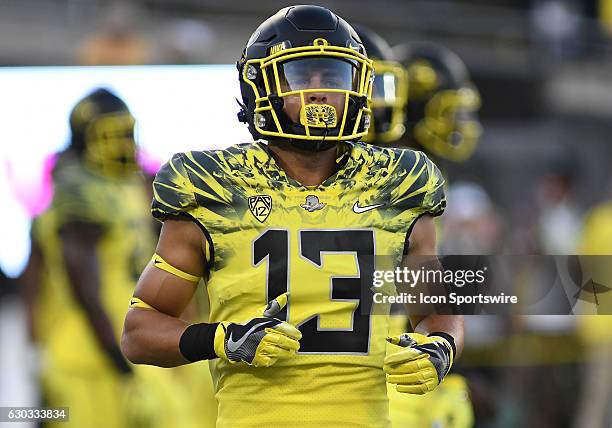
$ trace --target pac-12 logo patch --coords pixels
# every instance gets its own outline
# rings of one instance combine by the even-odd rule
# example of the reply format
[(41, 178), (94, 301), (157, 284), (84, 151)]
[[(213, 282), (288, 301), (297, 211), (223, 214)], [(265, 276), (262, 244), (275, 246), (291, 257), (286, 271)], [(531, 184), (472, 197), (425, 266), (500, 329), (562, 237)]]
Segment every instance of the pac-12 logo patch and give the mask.
[(263, 223), (267, 218), (271, 212), (272, 204), (272, 200), (271, 196), (265, 195), (257, 195), (248, 197), (248, 202), (249, 208), (251, 212), (255, 217), (259, 221)]

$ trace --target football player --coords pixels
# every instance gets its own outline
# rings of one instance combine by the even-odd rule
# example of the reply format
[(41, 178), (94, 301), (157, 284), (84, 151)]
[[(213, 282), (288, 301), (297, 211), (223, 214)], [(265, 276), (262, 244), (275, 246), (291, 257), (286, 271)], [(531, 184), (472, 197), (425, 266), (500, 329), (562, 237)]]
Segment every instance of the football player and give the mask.
[[(153, 215), (164, 222), (154, 259), (145, 269), (135, 290), (125, 322), (121, 348), (132, 362), (170, 367), (208, 359), (219, 403), (217, 427), (280, 426), (389, 426), (386, 381), (392, 382), (401, 393), (424, 393), (435, 388), (449, 371), (463, 344), (462, 317), (433, 315), (411, 317), (414, 333), (389, 339), (406, 348), (384, 360), (389, 317), (373, 313), (372, 282), (377, 254), (400, 260), (406, 251), (416, 255), (435, 255), (434, 217), (443, 213), (445, 202), (442, 177), (435, 165), (421, 153), (410, 150), (379, 148), (356, 141), (365, 136), (371, 121), (369, 105), (373, 77), (371, 63), (357, 34), (344, 20), (325, 8), (305, 5), (284, 8), (260, 25), (250, 38), (237, 65), (242, 96), (239, 120), (247, 123), (255, 141), (221, 150), (178, 153), (161, 169), (154, 182)], [(211, 308), (209, 323), (190, 324), (179, 317), (204, 277)]]
[[(91, 427), (123, 427), (147, 421), (147, 426), (172, 426), (181, 415), (181, 400), (166, 373), (154, 368), (133, 368), (120, 352), (119, 335), (125, 312), (125, 299), (130, 296), (142, 268), (147, 262), (154, 245), (153, 227), (147, 215), (147, 198), (143, 178), (138, 172), (134, 134), (135, 121), (126, 104), (109, 90), (97, 89), (79, 101), (70, 114), (71, 142), (67, 150), (60, 154), (53, 171), (54, 195), (50, 207), (33, 222), (32, 230), (33, 248), (29, 263), (22, 280), (27, 303), (32, 334), (42, 352), (42, 376), (45, 404), (54, 407), (70, 406), (69, 423), (58, 422), (58, 426)], [(164, 412), (155, 411), (162, 403)]]
[(590, 209), (585, 216), (579, 250), (580, 254), (595, 257), (582, 257), (581, 264), (590, 272), (591, 284), (598, 283), (599, 292), (595, 294), (596, 288), (582, 290), (583, 301), (590, 301), (593, 312), (599, 314), (579, 317), (580, 335), (586, 351), (587, 363), (581, 376), (582, 386), (579, 398), (579, 405), (574, 420), (574, 426), (596, 427), (605, 425), (606, 416), (610, 418), (610, 403), (612, 395), (612, 370), (610, 370), (610, 361), (612, 357), (612, 314), (612, 294), (609, 286), (612, 275), (612, 267), (606, 262), (612, 254), (612, 186), (608, 192), (611, 196), (606, 200)]
[(397, 46), (394, 50), (400, 62), (406, 66), (409, 80), (409, 95), (406, 107), (406, 134), (399, 143), (425, 151), (429, 156), (453, 162), (462, 162), (470, 158), (480, 138), (482, 130), (478, 117), (478, 111), (480, 107), (480, 97), (478, 91), (472, 82), (465, 64), (455, 53), (440, 45), (430, 42), (414, 42)]
[[(443, 48), (435, 49), (407, 50), (407, 44), (403, 46), (403, 55), (410, 55), (407, 69), (411, 70), (410, 74), (406, 73), (405, 68), (397, 61), (395, 53), (385, 39), (369, 28), (358, 26), (356, 30), (364, 45), (369, 57), (374, 62), (375, 76), (373, 91), (373, 124), (365, 141), (380, 145), (396, 145), (408, 129), (407, 139), (411, 142), (413, 147), (424, 150), (430, 155), (431, 149), (442, 148), (433, 152), (438, 155), (449, 153), (453, 159), (462, 159), (470, 154), (476, 142), (473, 138), (459, 141), (459, 151), (456, 146), (441, 144), (442, 137), (432, 138), (429, 134), (439, 136), (440, 132), (414, 132), (418, 129), (432, 127), (436, 129), (442, 129), (425, 118), (425, 110), (432, 110), (423, 101), (438, 96), (440, 91), (450, 91), (451, 85), (445, 83), (441, 86), (435, 87), (428, 82), (433, 81), (440, 83), (452, 80), (448, 76), (452, 76), (454, 81), (465, 80), (467, 73), (463, 65), (462, 79), (457, 78), (453, 68), (442, 66), (448, 63), (448, 58), (458, 59)], [(440, 387), (431, 393), (424, 396), (401, 394), (391, 387), (388, 388), (390, 415), (393, 426), (417, 428), (443, 427), (466, 428), (473, 426), (474, 419), (467, 384), (464, 378), (456, 374), (450, 374)], [(390, 334), (405, 331), (407, 322), (401, 311), (390, 318)], [(464, 125), (456, 125), (451, 109), (440, 114), (444, 119), (447, 136), (459, 131)], [(426, 60), (434, 62), (438, 67), (429, 69), (437, 75), (416, 71), (414, 63), (424, 67)], [(389, 355), (402, 349), (389, 343), (387, 351)], [(424, 89), (428, 85), (432, 88), (428, 94)], [(440, 52), (444, 52), (444, 58), (439, 57)], [(408, 119), (404, 116), (407, 108)], [(422, 57), (423, 53), (427, 53), (427, 57)]]
[(406, 131), (405, 120), (405, 111), (408, 95), (408, 75), (402, 64), (395, 60), (395, 55), (390, 45), (381, 36), (365, 26), (359, 25), (353, 25), (364, 45), (369, 58), (373, 60), (374, 76), (372, 91), (371, 114), (372, 118), (368, 133), (362, 140), (379, 145), (392, 145), (400, 139)]

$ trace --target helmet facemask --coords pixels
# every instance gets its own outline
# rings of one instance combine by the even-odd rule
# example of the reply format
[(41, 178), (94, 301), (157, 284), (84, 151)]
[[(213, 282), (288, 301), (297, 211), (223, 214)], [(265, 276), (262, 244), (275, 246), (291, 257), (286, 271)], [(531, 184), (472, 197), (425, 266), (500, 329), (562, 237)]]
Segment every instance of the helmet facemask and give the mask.
[(100, 174), (111, 177), (119, 177), (129, 175), (139, 170), (136, 155), (136, 145), (134, 135), (135, 120), (126, 104), (119, 98), (108, 90), (100, 88), (94, 91), (79, 101), (72, 110), (69, 121), (71, 130), (71, 148), (83, 161), (89, 168)]
[(367, 142), (386, 143), (391, 143), (396, 141), (404, 134), (405, 130), (404, 119), (405, 115), (404, 111), (407, 99), (408, 89), (408, 83), (407, 74), (405, 70), (400, 64), (393, 61), (374, 60), (373, 64), (375, 72), (375, 77), (373, 83), (371, 108), (373, 121), (368, 134), (363, 140)]
[(85, 143), (84, 160), (90, 168), (106, 176), (119, 177), (131, 174), (138, 170), (136, 155), (136, 146), (134, 138), (134, 132), (135, 120), (129, 112), (118, 112), (101, 114), (89, 123), (85, 131)]
[(246, 118), (251, 126), (264, 139), (285, 139), (300, 149), (318, 151), (333, 147), (339, 141), (357, 140), (365, 135), (369, 126), (371, 111), (368, 106), (371, 93), (373, 76), (372, 61), (352, 47), (330, 46), (325, 39), (317, 38), (311, 45), (292, 48), (287, 40), (274, 46), (265, 58), (248, 60), (243, 63), (241, 71), (241, 80), (251, 87), (255, 95), (255, 105), (247, 107)]
[(474, 117), (480, 106), (480, 97), (475, 88), (467, 86), (454, 90), (450, 89), (439, 91), (424, 104), (424, 117), (415, 124), (413, 133), (416, 140), (429, 151), (437, 156), (457, 162), (463, 161), (471, 156), (482, 133), (481, 125)]
[(419, 144), (428, 154), (454, 162), (462, 162), (471, 157), (482, 134), (482, 127), (478, 119), (478, 113), (481, 103), (479, 92), (470, 79), (468, 71), (464, 63), (457, 55), (445, 48), (428, 42), (419, 42), (402, 46), (409, 79), (409, 98), (406, 107), (406, 126), (411, 142)]

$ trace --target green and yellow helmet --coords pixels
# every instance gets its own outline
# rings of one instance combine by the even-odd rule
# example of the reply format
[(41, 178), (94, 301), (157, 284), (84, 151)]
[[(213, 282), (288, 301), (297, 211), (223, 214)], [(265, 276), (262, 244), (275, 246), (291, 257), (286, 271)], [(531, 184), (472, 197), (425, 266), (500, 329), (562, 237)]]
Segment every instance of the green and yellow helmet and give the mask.
[(138, 170), (134, 132), (135, 121), (126, 104), (118, 97), (106, 89), (97, 89), (80, 100), (74, 107), (70, 115), (69, 121), (71, 130), (71, 144), (70, 149), (75, 151), (83, 160), (88, 167), (103, 175), (116, 177), (130, 174)]
[[(239, 120), (248, 124), (249, 130), (255, 139), (271, 140), (282, 139), (303, 150), (320, 151), (334, 146), (339, 141), (358, 140), (365, 136), (371, 120), (369, 106), (373, 76), (372, 61), (366, 56), (364, 46), (353, 28), (344, 20), (323, 7), (303, 5), (283, 8), (259, 26), (250, 38), (237, 65), (242, 98)], [(289, 103), (300, 103), (299, 119), (290, 119), (284, 107)], [(343, 98), (343, 108), (338, 109), (325, 102), (325, 95), (336, 97), (340, 94)], [(325, 94), (316, 102), (312, 102), (313, 94)]]
[(364, 137), (363, 141), (379, 144), (387, 144), (395, 142), (401, 138), (405, 131), (404, 118), (404, 112), (408, 94), (408, 81), (407, 74), (403, 66), (395, 59), (394, 54), (389, 44), (379, 35), (373, 31), (361, 25), (353, 25), (363, 43), (368, 57), (373, 60), (373, 64), (375, 76), (373, 83), (371, 108), (372, 112), (372, 121), (368, 134)]
[(407, 137), (413, 142), (421, 146), (425, 151), (441, 158), (456, 162), (462, 162), (471, 156), (481, 136), (482, 128), (478, 118), (478, 111), (480, 107), (480, 97), (478, 91), (471, 81), (466, 66), (458, 56), (448, 49), (431, 42), (413, 42), (393, 48), (400, 60), (406, 66), (409, 82), (408, 101), (406, 105), (406, 119)]

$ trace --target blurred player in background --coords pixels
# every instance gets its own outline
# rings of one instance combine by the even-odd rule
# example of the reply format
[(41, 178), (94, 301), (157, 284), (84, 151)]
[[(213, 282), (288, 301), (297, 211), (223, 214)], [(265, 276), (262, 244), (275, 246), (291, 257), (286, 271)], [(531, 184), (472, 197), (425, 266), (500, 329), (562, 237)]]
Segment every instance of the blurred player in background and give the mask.
[[(448, 373), (464, 337), (461, 316), (411, 316), (414, 333), (389, 339), (404, 347), (385, 360), (388, 314), (373, 314), (372, 281), (375, 255), (385, 254), (400, 262), (407, 246), (413, 255), (435, 255), (434, 217), (441, 214), (445, 205), (443, 182), (437, 168), (421, 153), (408, 150), (381, 148), (355, 141), (366, 135), (370, 122), (371, 64), (354, 29), (329, 10), (316, 6), (294, 6), (280, 10), (253, 33), (238, 64), (243, 106), (238, 118), (247, 123), (256, 142), (232, 146), (224, 150), (178, 153), (160, 170), (154, 183), (153, 215), (164, 222), (155, 257), (142, 274), (126, 318), (122, 349), (133, 362), (172, 366), (209, 359), (219, 403), (218, 427), (269, 426), (389, 426), (386, 384), (390, 381), (399, 392), (421, 394), (434, 389)], [(211, 308), (210, 323), (190, 324), (180, 318), (201, 277), (205, 277)]]
[(125, 312), (125, 307), (142, 268), (146, 263), (153, 247), (154, 238), (152, 225), (147, 215), (148, 198), (136, 159), (136, 145), (134, 139), (134, 119), (125, 103), (107, 89), (97, 89), (78, 102), (70, 114), (71, 141), (69, 147), (59, 155), (53, 172), (54, 194), (50, 207), (32, 223), (32, 253), (21, 282), (28, 309), (31, 336), (41, 349), (44, 405), (70, 408), (70, 427), (126, 427), (131, 426), (170, 427), (180, 418), (182, 396), (173, 386), (169, 374), (153, 368), (138, 368), (136, 373), (121, 353), (118, 340)]
[(456, 162), (463, 162), (471, 156), (480, 138), (482, 130), (477, 113), (480, 107), (480, 95), (471, 80), (466, 66), (458, 56), (447, 48), (431, 42), (412, 42), (393, 48), (399, 61), (406, 66), (409, 79), (409, 95), (406, 107), (406, 132), (399, 144), (423, 150), (435, 159)]
[(612, 315), (601, 315), (612, 313), (612, 294), (611, 289), (612, 267), (608, 261), (610, 257), (600, 257), (612, 255), (612, 177), (610, 177), (606, 199), (591, 209), (585, 216), (579, 246), (579, 254), (590, 256), (586, 261), (591, 273), (591, 279), (598, 284), (597, 301), (594, 294), (590, 294), (593, 312), (600, 315), (579, 316), (580, 336), (586, 349), (584, 372), (581, 377), (582, 384), (578, 408), (573, 423), (574, 428), (600, 428), (612, 426), (612, 412), (610, 405), (612, 398), (612, 328)]
[[(411, 75), (396, 59), (395, 54), (387, 42), (380, 35), (365, 27), (359, 25), (356, 29), (365, 47), (369, 57), (374, 60), (375, 76), (372, 95), (372, 112), (373, 122), (365, 141), (379, 145), (397, 145), (407, 131), (411, 147), (426, 151), (427, 155), (432, 155), (428, 147), (441, 147), (435, 154), (456, 153), (449, 149), (443, 149), (442, 139), (446, 139), (454, 132), (458, 132), (454, 125), (454, 105), (449, 103), (447, 110), (436, 112), (437, 118), (435, 123), (428, 122), (424, 116), (425, 110), (429, 110), (433, 114), (435, 107), (426, 107), (428, 101), (440, 96), (441, 87), (430, 84), (430, 93), (419, 92), (418, 88), (425, 86), (420, 79), (436, 80), (440, 86), (442, 77), (435, 77), (442, 72), (455, 78), (451, 69), (446, 69), (438, 71), (430, 70), (433, 75)], [(466, 382), (462, 376), (454, 374), (448, 376), (439, 388), (423, 396), (400, 394), (390, 384), (388, 388), (390, 415), (394, 427), (429, 428), (467, 428), (473, 426), (473, 414)], [(411, 326), (400, 307), (399, 313), (391, 315), (390, 336), (404, 331)], [(437, 131), (433, 139), (433, 130), (429, 132), (421, 131), (418, 138), (423, 138), (423, 144), (419, 144), (415, 130), (417, 125), (421, 127), (435, 127)], [(470, 154), (476, 141), (470, 138), (469, 147), (463, 155), (453, 157), (462, 159)], [(435, 59), (439, 70), (444, 61), (437, 57), (437, 52), (430, 51), (430, 57)], [(407, 69), (414, 72), (413, 61), (423, 61), (423, 57), (411, 57)], [(450, 92), (450, 85), (445, 84), (445, 97), (449, 100), (456, 97)], [(390, 345), (386, 348), (388, 353), (397, 352), (397, 347)], [(412, 87), (417, 88), (413, 102)], [(405, 118), (406, 110), (410, 119)], [(421, 108), (415, 107), (422, 104)]]
[(381, 146), (387, 144), (393, 146), (404, 134), (406, 130), (405, 121), (405, 111), (408, 94), (408, 76), (404, 67), (395, 59), (395, 55), (390, 46), (382, 37), (370, 29), (361, 25), (353, 25), (363, 43), (369, 58), (373, 60), (375, 76), (372, 88), (371, 114), (372, 120), (367, 135), (361, 140)]

